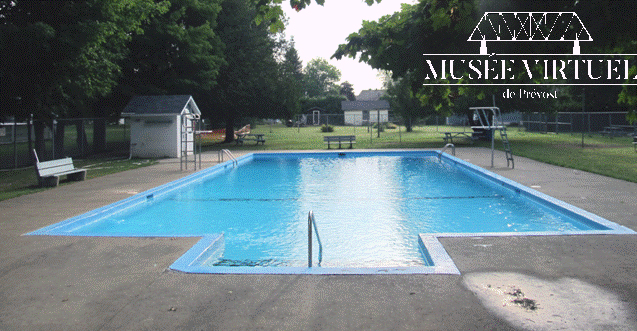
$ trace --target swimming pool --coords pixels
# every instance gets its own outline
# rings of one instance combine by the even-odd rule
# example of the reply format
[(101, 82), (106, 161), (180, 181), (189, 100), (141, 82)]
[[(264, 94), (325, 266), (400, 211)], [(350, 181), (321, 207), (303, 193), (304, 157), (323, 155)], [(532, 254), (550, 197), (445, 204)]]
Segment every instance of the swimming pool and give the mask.
[[(240, 158), (237, 167), (227, 162), (100, 209), (30, 233), (35, 234), (99, 236), (204, 236), (202, 240), (172, 265), (173, 269), (192, 272), (249, 273), (427, 273), (435, 272), (458, 273), (436, 238), (442, 236), (540, 234), (625, 233), (630, 230), (450, 156), (438, 157), (438, 152), (415, 152), (254, 153)], [(307, 268), (307, 212), (314, 210), (324, 249), (322, 267)]]

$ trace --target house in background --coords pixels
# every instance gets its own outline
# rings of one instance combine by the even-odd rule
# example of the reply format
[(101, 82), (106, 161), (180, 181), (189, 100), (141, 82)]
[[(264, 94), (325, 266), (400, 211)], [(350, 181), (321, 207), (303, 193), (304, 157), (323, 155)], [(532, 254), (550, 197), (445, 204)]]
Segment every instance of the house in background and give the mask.
[(131, 137), (131, 156), (146, 158), (171, 157), (180, 157), (182, 153), (191, 154), (194, 150), (194, 137), (195, 125), (199, 119), (201, 113), (191, 95), (172, 95), (168, 96), (134, 96), (124, 109), (121, 116), (130, 119)]
[(356, 101), (341, 101), (341, 108), (344, 113), (344, 121), (346, 125), (367, 125), (371, 123), (386, 122), (389, 120), (389, 101), (380, 99), (387, 92), (384, 90), (364, 90), (356, 97)]

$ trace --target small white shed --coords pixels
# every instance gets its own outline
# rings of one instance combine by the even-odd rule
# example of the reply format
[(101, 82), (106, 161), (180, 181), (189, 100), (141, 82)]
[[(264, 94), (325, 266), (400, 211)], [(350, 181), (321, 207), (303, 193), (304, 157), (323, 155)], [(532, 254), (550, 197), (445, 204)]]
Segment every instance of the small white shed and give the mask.
[(380, 99), (386, 94), (386, 90), (364, 90), (357, 96), (355, 101), (341, 101), (341, 108), (344, 113), (344, 121), (346, 125), (367, 125), (371, 123), (385, 122), (389, 122), (389, 114), (390, 106), (388, 101)]
[(201, 113), (191, 95), (171, 95), (169, 96), (141, 96), (133, 97), (123, 111), (121, 117), (130, 118), (131, 140), (131, 156), (146, 158), (161, 157), (180, 157), (183, 148), (187, 154), (191, 154), (194, 149), (194, 129)]
[(363, 125), (368, 125), (369, 123), (388, 122), (389, 118), (389, 103), (385, 100), (379, 100), (377, 101), (342, 101), (341, 106), (344, 113), (344, 121), (346, 125), (354, 125), (358, 126)]

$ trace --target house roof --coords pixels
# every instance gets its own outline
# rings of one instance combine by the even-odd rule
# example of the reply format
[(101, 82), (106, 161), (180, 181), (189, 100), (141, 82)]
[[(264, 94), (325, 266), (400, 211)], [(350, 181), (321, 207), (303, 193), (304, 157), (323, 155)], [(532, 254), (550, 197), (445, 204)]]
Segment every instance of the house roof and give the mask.
[(189, 110), (188, 112), (197, 115), (201, 114), (191, 95), (164, 95), (162, 96), (137, 96), (132, 98), (122, 112), (122, 116), (155, 116), (176, 115), (180, 115)]
[(360, 101), (341, 101), (341, 108), (343, 111), (360, 110), (389, 110), (389, 103), (387, 100), (369, 101)]
[(360, 92), (360, 94), (356, 97), (356, 101), (379, 101), (382, 96), (386, 94), (386, 90), (364, 90)]

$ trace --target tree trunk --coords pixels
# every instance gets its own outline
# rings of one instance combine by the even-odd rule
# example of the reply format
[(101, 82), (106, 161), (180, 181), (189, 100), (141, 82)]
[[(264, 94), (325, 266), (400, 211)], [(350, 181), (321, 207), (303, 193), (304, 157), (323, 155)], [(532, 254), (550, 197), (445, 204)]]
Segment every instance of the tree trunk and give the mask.
[(224, 141), (224, 143), (230, 143), (234, 141), (234, 119), (231, 115), (226, 118), (226, 137)]

